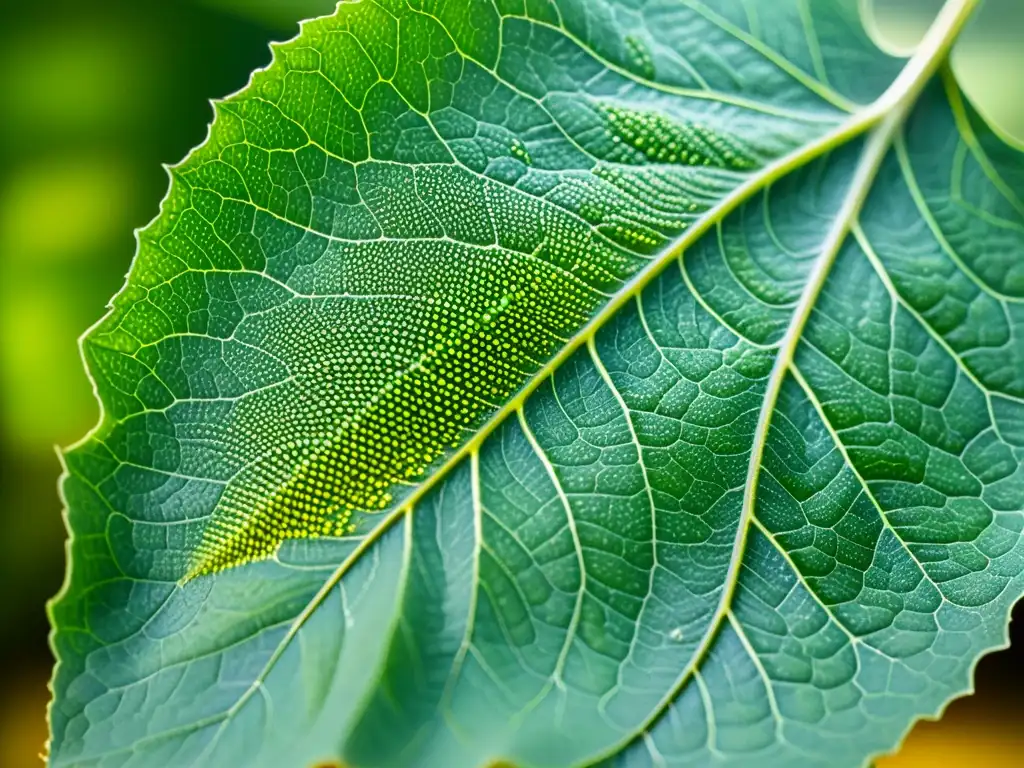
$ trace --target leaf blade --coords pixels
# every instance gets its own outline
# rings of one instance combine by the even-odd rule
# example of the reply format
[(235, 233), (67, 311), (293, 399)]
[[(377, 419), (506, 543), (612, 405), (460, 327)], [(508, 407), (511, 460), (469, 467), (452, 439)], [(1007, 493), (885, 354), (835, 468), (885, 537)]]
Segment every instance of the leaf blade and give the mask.
[[(509, 754), (516, 753), (528, 763), (536, 762), (539, 764), (551, 759), (551, 752), (562, 756), (566, 761), (575, 762), (582, 759), (585, 754), (592, 754), (600, 752), (603, 748), (591, 739), (588, 746), (583, 744), (583, 739), (579, 739), (575, 744), (561, 744), (555, 747), (550, 741), (555, 736), (551, 733), (550, 720), (544, 721), (547, 714), (535, 715), (533, 713), (540, 710), (542, 703), (546, 701), (547, 692), (542, 694), (534, 693), (531, 699), (534, 703), (528, 707), (531, 712), (513, 717), (512, 726), (515, 726), (509, 732), (508, 723), (494, 723), (494, 718), (501, 719), (501, 715), (492, 713), (489, 716), (491, 720), (484, 728), (479, 719), (482, 717), (481, 713), (473, 712), (474, 709), (479, 708), (479, 703), (472, 696), (462, 705), (462, 709), (472, 713), (469, 715), (471, 721), (476, 722), (477, 730), (489, 737), (488, 743), (474, 746), (460, 744), (458, 738), (453, 738), (450, 734), (445, 733), (448, 729), (442, 728), (440, 737), (435, 732), (434, 738), (440, 738), (440, 743), (432, 743), (429, 748), (440, 750), (437, 754), (443, 754), (451, 761), (453, 755), (459, 755), (458, 759), (469, 764), (487, 757), (497, 757), (500, 754), (501, 758)], [(773, 165), (770, 165), (767, 172), (762, 172), (762, 177), (754, 184), (740, 184), (734, 188), (732, 194), (725, 191), (728, 189), (728, 185), (720, 187), (717, 192), (725, 197), (720, 197), (716, 205), (711, 206), (710, 210), (699, 223), (695, 224), (691, 232), (702, 232), (701, 227), (710, 228), (711, 223), (724, 216), (731, 210), (738, 207), (752, 192), (760, 187), (760, 185), (775, 180), (775, 176), (781, 176), (784, 172), (791, 170), (818, 152), (823, 152), (831, 147), (835, 141), (836, 137), (848, 138), (864, 130), (880, 118), (881, 113), (868, 112), (867, 114), (861, 113), (860, 119), (861, 123), (856, 118), (848, 124), (838, 129), (833, 134), (804, 145), (802, 150), (784, 157)], [(648, 506), (653, 510), (655, 504), (651, 483), (646, 470), (644, 461), (636, 461), (643, 453), (636, 425), (632, 422), (629, 407), (625, 403), (625, 393), (617, 389), (610, 373), (601, 362), (596, 350), (592, 335), (589, 333), (599, 325), (607, 316), (612, 316), (613, 310), (618, 310), (630, 300), (630, 294), (628, 292), (619, 292), (605, 305), (606, 308), (595, 315), (591, 323), (585, 327), (581, 335), (578, 335), (576, 344), (590, 339), (589, 349), (591, 350), (592, 364), (596, 365), (596, 378), (604, 383), (613, 401), (616, 401), (624, 417), (622, 424), (627, 433), (632, 432), (631, 442), (633, 443), (635, 457), (634, 461), (645, 476), (640, 485), (645, 488), (648, 499)], [(774, 698), (773, 686), (769, 683), (769, 666), (757, 656), (757, 638), (748, 635), (741, 620), (738, 619), (730, 620), (728, 628), (732, 633), (730, 641), (738, 654), (741, 650), (749, 659), (751, 667), (760, 679), (769, 703), (769, 708), (777, 718), (774, 728), (776, 733), (781, 725), (778, 723), (779, 703)], [(554, 678), (549, 678), (547, 682), (542, 686), (542, 690), (546, 687), (548, 693), (553, 689), (559, 690), (558, 677), (571, 667), (571, 658), (574, 648), (572, 635), (576, 630), (565, 632), (561, 642), (555, 644), (561, 650), (556, 654), (556, 668), (561, 668), (563, 671), (558, 673)], [(532, 170), (531, 166), (542, 165), (550, 160), (543, 147), (540, 150), (528, 145), (516, 145), (513, 141), (507, 149), (516, 161), (527, 167), (527, 174)], [(307, 556), (312, 552), (321, 551), (321, 554), (316, 555), (316, 560), (338, 558), (338, 551), (336, 550), (337, 544), (328, 540), (314, 541), (313, 542), (296, 542), (294, 545), (290, 543), (284, 545), (285, 549), (291, 552), (305, 552)], [(353, 699), (364, 701), (368, 703), (369, 709), (363, 709), (359, 717), (369, 718), (369, 720), (362, 720), (355, 733), (360, 734), (360, 728), (369, 728), (372, 734), (373, 728), (364, 724), (374, 718), (366, 713), (372, 712), (374, 707), (380, 708), (381, 705), (375, 704), (376, 699), (387, 686), (383, 687), (368, 682), (368, 698), (360, 691), (363, 686), (358, 684), (353, 686), (356, 690), (350, 690), (349, 693)], [(687, 134), (673, 134), (673, 126), (653, 120), (649, 113), (631, 112), (610, 113), (634, 121), (633, 125), (639, 125), (645, 129), (660, 132), (670, 139), (674, 136)], [(489, 444), (487, 435), (491, 433), (482, 431), (477, 433), (480, 437), (463, 444), (462, 452), (452, 452), (447, 461), (442, 462), (442, 467), (447, 468), (457, 464), (457, 460), (465, 456), (478, 457), (480, 453)], [(433, 499), (434, 492), (442, 493), (447, 483), (434, 486), (425, 483), (419, 486), (420, 489), (401, 499), (401, 502), (394, 505), (401, 512), (405, 505), (411, 506), (420, 502)], [(152, 383), (146, 383), (147, 379), (144, 376), (137, 379), (136, 392), (144, 387), (153, 389), (147, 396), (155, 402), (162, 402), (168, 396), (168, 393), (172, 392), (173, 384), (168, 387), (160, 375), (153, 375)], [(388, 650), (388, 660), (384, 662), (385, 666), (380, 668), (380, 673), (386, 678), (396, 682), (406, 680), (409, 675), (393, 674), (388, 677), (389, 666), (406, 669), (413, 661), (404, 662), (405, 666), (402, 666), (402, 663), (393, 661), (397, 646), (395, 639), (399, 635), (384, 631), (384, 635), (393, 638)], [(588, 622), (580, 617), (586, 615), (582, 607), (585, 604), (579, 596), (584, 594), (584, 589), (581, 587), (586, 575), (583, 573), (586, 570), (584, 567), (579, 576), (581, 586), (577, 586), (577, 607), (570, 614), (577, 618), (570, 619), (569, 625), (581, 627), (584, 630), (591, 629), (592, 617), (589, 625)], [(266, 291), (280, 288), (286, 292), (295, 290), (289, 286), (287, 281), (276, 278), (260, 282), (259, 290), (249, 293), (250, 308), (243, 310), (243, 314), (252, 310), (252, 296), (264, 296)], [(542, 374), (555, 369), (555, 363), (571, 363), (578, 356), (573, 354), (572, 344), (563, 347), (548, 364), (539, 366), (537, 370)], [(491, 428), (502, 430), (500, 416), (507, 412), (517, 411), (521, 401), (532, 402), (526, 397), (530, 392), (525, 390), (510, 403), (506, 403), (504, 411), (500, 411), (493, 417), (486, 428), (489, 431)], [(690, 135), (690, 140), (694, 142), (694, 146), (701, 146), (702, 158), (718, 164), (724, 156), (715, 154), (715, 150), (708, 150), (706, 145), (703, 145), (708, 139), (698, 130)], [(486, 226), (476, 228), (471, 227), (472, 216), (469, 216), (470, 222), (459, 222), (460, 227), (458, 237), (462, 239), (471, 240), (479, 237), (486, 237)], [(396, 627), (410, 614), (414, 613), (414, 608), (419, 607), (414, 603), (408, 603), (404, 598), (396, 598), (397, 612), (391, 617)], [(402, 205), (414, 205), (414, 202), (402, 202), (407, 201), (407, 197), (402, 197), (401, 184), (391, 183), (390, 187), (387, 184), (382, 184), (379, 180), (374, 180), (372, 175), (367, 178), (372, 186), (375, 184), (381, 188), (388, 187), (391, 195), (397, 195), (397, 197), (392, 197), (392, 201), (397, 200), (400, 208)], [(634, 56), (633, 67), (639, 66), (643, 70), (642, 75), (649, 65), (643, 55), (643, 44), (632, 43), (631, 45), (626, 41), (626, 48)], [(769, 387), (773, 392), (771, 400), (784, 390), (784, 369), (780, 369), (783, 373), (769, 377)], [(254, 111), (239, 110), (234, 116), (243, 125), (247, 119), (248, 121), (258, 120), (252, 116), (264, 114), (258, 111), (264, 109), (262, 106), (245, 108)], [(295, 628), (293, 636), (302, 632), (301, 621), (304, 621), (303, 616), (314, 616), (320, 615), (310, 607), (316, 604), (316, 601), (322, 598), (314, 598), (313, 602), (307, 602), (305, 609), (297, 614), (300, 616), (300, 623), (293, 625)], [(328, 582), (330, 589), (321, 589), (320, 593), (323, 595), (330, 595), (334, 586), (343, 587), (346, 575), (343, 568), (342, 571), (337, 571), (334, 576)], [(642, 267), (642, 277), (628, 284), (626, 291), (632, 291), (634, 287), (639, 288), (654, 274), (654, 268)], [(516, 579), (506, 572), (505, 579), (512, 592), (520, 592), (519, 596), (523, 605), (530, 605), (528, 596), (522, 593), (522, 587), (516, 585)], [(227, 748), (217, 744), (209, 747), (207, 751), (200, 751), (196, 759), (210, 759), (211, 754), (219, 755), (218, 749), (227, 749), (229, 754), (237, 748), (229, 745)], [(389, 138), (386, 141), (386, 151), (400, 154), (409, 148), (402, 148), (400, 140)], [(165, 332), (159, 320), (153, 319), (153, 316), (145, 316), (142, 322), (143, 328), (151, 323), (158, 335)], [(447, 682), (440, 695), (443, 698), (454, 697), (457, 699), (460, 696), (458, 684), (451, 688)], [(263, 223), (269, 228), (268, 231), (276, 231), (274, 228), (279, 223), (289, 222), (288, 217), (271, 217)], [(759, 432), (764, 437), (760, 438), (762, 451), (769, 440), (769, 426), (771, 421), (769, 417)], [(130, 397), (113, 400), (116, 405), (119, 403), (122, 411), (129, 412), (134, 406)], [(478, 605), (472, 608), (469, 605), (465, 606), (468, 627), (471, 621), (475, 631), (477, 626), (472, 617), (480, 609)], [(472, 662), (476, 657), (467, 649), (466, 651), (458, 651), (449, 663), (454, 667), (459, 654), (464, 653), (462, 664), (468, 659)], [(104, 365), (109, 369), (118, 363), (110, 362), (117, 358), (106, 358), (104, 362), (98, 356), (92, 365), (102, 369)], [(580, 550), (583, 549), (581, 534), (577, 533), (577, 542), (575, 546), (577, 562), (583, 563), (584, 557)], [(619, 138), (620, 143), (633, 141), (628, 131), (633, 131), (628, 125), (625, 134), (621, 132), (616, 133), (614, 129), (611, 133)], [(475, 525), (479, 547), (483, 548), (486, 542), (482, 524)], [(696, 692), (702, 694), (702, 700), (709, 700), (711, 693), (705, 684), (700, 683), (696, 686)], [(696, 288), (693, 279), (686, 283), (693, 292), (695, 300), (700, 301), (707, 298), (702, 296), (702, 292)], [(196, 583), (207, 577), (199, 575), (203, 573), (202, 567), (197, 569), (193, 564), (191, 570), (185, 572), (187, 575), (199, 577), (195, 579)], [(416, 101), (415, 83), (411, 80), (405, 86), (410, 101)], [(492, 556), (491, 559), (494, 562), (489, 567), (496, 573), (502, 570), (503, 563), (500, 557)], [(422, 161), (423, 157), (427, 158), (428, 165), (441, 156), (435, 154), (432, 148), (422, 157), (416, 157), (415, 160)], [(689, 236), (676, 241), (676, 248), (689, 244), (696, 240), (696, 234)], [(432, 200), (432, 207), (443, 211), (446, 203), (442, 198), (436, 196)], [(713, 636), (714, 629), (718, 619), (713, 619), (707, 623), (711, 628), (704, 635), (709, 643)], [(517, 440), (521, 444), (524, 442), (529, 446), (530, 440), (526, 437), (526, 432), (529, 432), (529, 425), (525, 416), (522, 423), (528, 428)], [(161, 426), (159, 423), (149, 423), (144, 430), (160, 435)], [(350, 144), (345, 148), (344, 142), (342, 142), (342, 151), (362, 152), (357, 141), (356, 144)], [(387, 525), (395, 524), (395, 515), (387, 519), (381, 527), (377, 528), (377, 535), (385, 531)], [(247, 698), (240, 710), (243, 718), (251, 715), (251, 708), (248, 704), (249, 701)], [(508, 629), (505, 625), (505, 630), (502, 629), (503, 626), (501, 621), (493, 618), (490, 622), (499, 634)], [(741, 562), (738, 548), (733, 547), (731, 560), (738, 567)], [(272, 195), (266, 199), (270, 201), (267, 206), (261, 208), (264, 214), (272, 213), (269, 205), (280, 205), (280, 202), (274, 203)], [(412, 126), (411, 130), (419, 131), (422, 125), (415, 117), (410, 118), (410, 125)], [(293, 139), (284, 134), (284, 140), (294, 145), (294, 149), (298, 150), (298, 143), (301, 143), (301, 138)], [(413, 552), (418, 551), (415, 545), (406, 550), (408, 556), (404, 559), (407, 568), (410, 563), (409, 557), (411, 557)], [(259, 684), (253, 683), (248, 690), (263, 694), (262, 681)], [(748, 516), (752, 516), (754, 507), (752, 494), (746, 503), (748, 509)], [(558, 472), (552, 469), (548, 476), (549, 481), (555, 481), (555, 485), (558, 485)], [(565, 115), (566, 107), (564, 103), (553, 102), (554, 106), (552, 108), (557, 113), (560, 108)], [(388, 109), (387, 99), (379, 101), (377, 108), (385, 113)], [(368, 669), (361, 670), (364, 673), (372, 675), (373, 669), (376, 668), (377, 662), (371, 662), (367, 665)], [(413, 713), (413, 723), (419, 722), (422, 727), (425, 715)], [(350, 85), (365, 97), (369, 91), (358, 84)], [(400, 523), (398, 526), (405, 530), (407, 535), (410, 527), (415, 531), (415, 524)], [(216, 259), (226, 259), (226, 255), (214, 253), (214, 255), (209, 263), (216, 265)], [(346, 749), (358, 749), (357, 747), (352, 746), (352, 742), (348, 746), (342, 747), (337, 745), (331, 748), (344, 752)], [(820, 52), (816, 55), (818, 60), (814, 67), (820, 72), (823, 66)], [(243, 390), (248, 386), (250, 389), (261, 385), (252, 381), (240, 385)], [(622, 163), (637, 156), (627, 154), (617, 156)], [(295, 204), (300, 212), (307, 210), (308, 206), (304, 208), (305, 203), (300, 199)], [(232, 727), (239, 729), (232, 731), (235, 735), (232, 738), (237, 739), (239, 733), (244, 731), (241, 724)], [(835, 244), (835, 256), (837, 256), (840, 246), (845, 245), (842, 237)], [(237, 283), (239, 282), (233, 278), (227, 284), (233, 290), (237, 291)], [(655, 571), (650, 569), (649, 592), (654, 584), (654, 573)], [(227, 357), (234, 355), (236, 359), (243, 353), (232, 348)], [(378, 206), (376, 214), (373, 210), (370, 218), (377, 218), (384, 209)], [(737, 532), (745, 535), (746, 525), (737, 524)], [(195, 479), (191, 475), (185, 474), (179, 480), (190, 482)], [(370, 764), (376, 760), (381, 758), (371, 755), (366, 756), (367, 764)], [(662, 261), (669, 261), (674, 249), (668, 249), (669, 256), (659, 256)], [(501, 535), (496, 532), (502, 527), (499, 525), (488, 535), (492, 538)], [(254, 756), (253, 759), (271, 760), (269, 751), (258, 758)], [(507, 638), (504, 641), (511, 650), (517, 643)], [(644, 242), (642, 237), (630, 243), (635, 248)], [(271, 656), (272, 659), (279, 653), (287, 653), (287, 650), (281, 651), (280, 644)], [(407, 702), (411, 699), (412, 703), (416, 704), (416, 694), (407, 694)], [(420, 180), (414, 177), (408, 177), (419, 190)], [(663, 636), (671, 638), (674, 633), (666, 627)], [(317, 286), (315, 280), (309, 282), (309, 277), (300, 278), (301, 283), (304, 279), (311, 286)], [(194, 270), (202, 270), (204, 263), (198, 262), (192, 268)], [(368, 544), (360, 552), (377, 551)], [(232, 314), (230, 311), (223, 319), (230, 325)], [(643, 743), (650, 744), (653, 736), (645, 735)], [(143, 464), (154, 461), (151, 456), (144, 456)], [(426, 142), (427, 149), (436, 146), (431, 139)], [(700, 650), (694, 654), (695, 658), (702, 658), (704, 651)], [(403, 281), (407, 283), (413, 279), (411, 275), (403, 276)], [(410, 231), (401, 230), (401, 237), (409, 237)], [(760, 468), (760, 461), (750, 462), (750, 466)], [(195, 496), (197, 494), (190, 488), (184, 495)], [(534, 380), (540, 382), (544, 380), (544, 375), (537, 375)], [(437, 699), (436, 680), (434, 685), (434, 693), (429, 695)], [(271, 367), (265, 360), (257, 367)], [(724, 27), (720, 20), (714, 23), (720, 29)], [(427, 624), (432, 620), (429, 615), (422, 620)], [(484, 314), (491, 314), (491, 306), (486, 307)], [(668, 693), (663, 693), (661, 698), (668, 702)], [(734, 582), (734, 579), (725, 579), (724, 582), (731, 585)], [(356, 558), (345, 561), (357, 564), (359, 561)], [(238, 201), (225, 198), (226, 203), (236, 203)], [(421, 682), (416, 690), (424, 690), (424, 684)], [(795, 346), (795, 341), (800, 334), (793, 334), (793, 345)], [(259, 344), (249, 344), (256, 349), (262, 349)], [(229, 342), (236, 332), (233, 329), (229, 335)], [(311, 234), (314, 231), (305, 227), (304, 232)], [(689, 642), (689, 633), (683, 633), (684, 638)], [(122, 536), (131, 536), (133, 534), (127, 530)], [(707, 315), (704, 322), (707, 322), (707, 319), (720, 315)], [(244, 259), (239, 259), (238, 264), (245, 266)], [(184, 589), (189, 589), (192, 582), (184, 585)], [(415, 532), (412, 534), (412, 541), (417, 541)], [(483, 579), (489, 583), (498, 578)], [(628, 738), (624, 734), (620, 740), (625, 742)], [(480, 59), (477, 55), (476, 57), (465, 57), (468, 62), (472, 58)], [(746, 488), (754, 488), (752, 483), (747, 483)], [(234, 717), (233, 713), (224, 722), (226, 723)], [(769, 410), (762, 407), (761, 412), (766, 414)], [(413, 733), (412, 741), (415, 742), (417, 733)], [(598, 279), (608, 279), (607, 273)], [(222, 381), (226, 375), (222, 371), (220, 374)], [(239, 386), (229, 380), (229, 386)], [(440, 633), (443, 634), (451, 629), (450, 626)], [(536, 733), (536, 739), (531, 738), (530, 733)], [(289, 561), (292, 558), (286, 554), (285, 561)], [(275, 680), (280, 678), (271, 670)], [(429, 189), (429, 181), (422, 189)], [(423, 231), (429, 233), (430, 222), (426, 225), (429, 228)], [(573, 277), (570, 269), (566, 277)], [(821, 278), (823, 283), (826, 276), (823, 272)], [(500, 714), (501, 706), (494, 707)], [(452, 579), (447, 579), (446, 583), (450, 586)], [(412, 658), (414, 655), (407, 652), (407, 657)], [(649, 49), (646, 55), (653, 58)], [(782, 290), (780, 295), (786, 294), (782, 287), (779, 290)], [(858, 208), (862, 200), (856, 200)], [(194, 243), (201, 253), (203, 249)], [(606, 738), (607, 734), (601, 734), (600, 738)], [(733, 179), (732, 183), (737, 184), (739, 180)], [(117, 347), (117, 344), (106, 345), (110, 347)], [(636, 237), (636, 233), (630, 235), (631, 239)], [(567, 519), (572, 521), (573, 517), (570, 514)], [(202, 227), (198, 222), (194, 222), (197, 227)], [(482, 519), (482, 510), (477, 513)], [(535, 439), (534, 441), (538, 446), (541, 443)], [(375, 7), (367, 5), (362, 9)], [(807, 306), (808, 314), (810, 310), (810, 303)], [(723, 614), (724, 616), (732, 616), (731, 613)], [(756, 349), (751, 349), (751, 353), (756, 353)], [(414, 669), (410, 673), (415, 678)], [(455, 218), (452, 216), (450, 221), (455, 222)], [(128, 441), (129, 451), (131, 450), (130, 441)], [(517, 693), (510, 698), (515, 700)], [(309, 716), (315, 721), (317, 719), (312, 715)], [(488, 519), (496, 520), (493, 515)], [(705, 176), (705, 180), (714, 176)], [(665, 155), (664, 160), (669, 158), (669, 155)], [(473, 579), (476, 584), (480, 579)], [(500, 614), (500, 611), (495, 611), (495, 615)], [(893, 105), (886, 104), (887, 109)], [(556, 119), (552, 120), (555, 123), (560, 122)], [(593, 372), (590, 376), (592, 380), (594, 378)], [(514, 624), (515, 622), (506, 622), (506, 624)], [(642, 255), (642, 249), (639, 249), (639, 254)], [(391, 533), (384, 534), (385, 536), (391, 536)], [(112, 412), (116, 412), (116, 408), (112, 408)], [(643, 307), (642, 303), (638, 303), (638, 306)], [(918, 72), (917, 77), (920, 78), (921, 74)], [(340, 545), (344, 548), (346, 546), (344, 543)], [(637, 732), (634, 726), (633, 734)], [(505, 731), (505, 737), (500, 734)], [(456, 622), (455, 627), (461, 626)], [(471, 47), (472, 42), (466, 44)], [(385, 55), (378, 52), (378, 56)], [(808, 151), (808, 147), (811, 147), (812, 151)], [(579, 363), (572, 363), (579, 367)], [(466, 177), (468, 186), (469, 177)], [(256, 680), (261, 680), (261, 677), (257, 677)], [(314, 724), (307, 727), (316, 727)], [(519, 732), (513, 733), (517, 728)], [(569, 37), (570, 42), (575, 42)], [(288, 205), (292, 205), (291, 201), (288, 202)], [(479, 463), (479, 458), (474, 460)], [(105, 350), (104, 347), (100, 347), (101, 350)], [(129, 459), (133, 456), (129, 453)], [(426, 546), (426, 543), (422, 543), (422, 546)], [(252, 745), (246, 745), (252, 749)], [(454, 34), (451, 39), (455, 40)], [(729, 33), (735, 35), (734, 31)], [(436, 71), (441, 72), (443, 68)], [(393, 298), (402, 299), (397, 296)], [(276, 382), (269, 385), (274, 386)], [(564, 4), (569, 7), (571, 4)], [(351, 95), (346, 98), (353, 98)], [(235, 374), (236, 379), (240, 378)], [(882, 518), (885, 519), (885, 515), (882, 515)], [(623, 734), (630, 731), (623, 731)], [(497, 751), (497, 754), (490, 753)], [(639, 148), (634, 146), (634, 150)], [(727, 177), (719, 179), (721, 181)], [(223, 330), (218, 329), (223, 334)], [(126, 390), (124, 394), (129, 394)], [(126, 464), (122, 459), (122, 464)], [(593, 638), (594, 642), (599, 642)], [(642, 706), (639, 711), (643, 711)], [(236, 722), (241, 722), (241, 718)], [(178, 573), (183, 572), (179, 569)], [(150, 574), (154, 573), (151, 569)], [(288, 124), (284, 123), (286, 128)], [(495, 435), (498, 435), (498, 432), (495, 432)], [(180, 490), (174, 492), (180, 493)], [(493, 523), (487, 524), (493, 526)]]

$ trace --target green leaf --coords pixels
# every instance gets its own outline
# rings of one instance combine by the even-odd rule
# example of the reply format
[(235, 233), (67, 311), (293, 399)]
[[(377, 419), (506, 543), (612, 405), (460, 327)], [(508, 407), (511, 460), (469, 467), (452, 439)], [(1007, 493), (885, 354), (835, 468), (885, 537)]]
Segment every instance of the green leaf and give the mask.
[(63, 489), (71, 535), (68, 584), (52, 606), (55, 655), (51, 766), (574, 766), (857, 766), (894, 747), (913, 721), (967, 690), (976, 659), (1005, 641), (1008, 609), (1024, 590), (1024, 159), (966, 104), (944, 61), (975, 1), (951, 0), (909, 63), (879, 52), (862, 29), (857, 0), (362, 0), (306, 25), (241, 92), (218, 104), (208, 140), (176, 168), (159, 217), (142, 231), (129, 281), (82, 346), (104, 414), (92, 434), (66, 452)]

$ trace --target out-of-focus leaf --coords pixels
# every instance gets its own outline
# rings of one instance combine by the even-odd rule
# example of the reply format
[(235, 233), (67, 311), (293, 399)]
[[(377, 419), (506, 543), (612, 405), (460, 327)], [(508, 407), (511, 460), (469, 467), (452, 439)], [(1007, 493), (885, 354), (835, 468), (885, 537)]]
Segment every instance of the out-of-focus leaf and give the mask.
[(73, 340), (88, 326), (88, 309), (76, 298), (83, 292), (94, 296), (97, 284), (109, 291), (107, 275), (97, 269), (94, 257), (130, 227), (124, 196), (133, 194), (133, 180), (123, 163), (106, 153), (89, 156), (68, 156), (30, 163), (4, 178), (0, 193), (0, 412), (6, 444), (20, 452), (51, 458), (54, 444), (68, 438), (68, 430), (88, 427), (93, 410), (90, 393)]
[(273, 27), (287, 28), (294, 25), (298, 20), (327, 14), (333, 11), (337, 4), (337, 0), (290, 0), (286, 3), (279, 0), (195, 0), (201, 5), (245, 17)]

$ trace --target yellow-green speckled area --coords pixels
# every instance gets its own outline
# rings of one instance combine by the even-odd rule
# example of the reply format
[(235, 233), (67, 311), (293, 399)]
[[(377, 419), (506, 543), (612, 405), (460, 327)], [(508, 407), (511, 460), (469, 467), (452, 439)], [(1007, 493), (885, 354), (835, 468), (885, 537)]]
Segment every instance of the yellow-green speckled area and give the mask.
[[(482, 5), (440, 4), (432, 16), (412, 3), (343, 3), (335, 16), (306, 24), (298, 39), (275, 48), (274, 62), (238, 94), (219, 104), (209, 140), (172, 171), (172, 188), (158, 219), (141, 233), (139, 253), (128, 284), (84, 348), (108, 410), (96, 440), (114, 452), (148, 447), (119, 437), (154, 419), (166, 427), (166, 445), (146, 455), (177, 473), (218, 482), (217, 502), (182, 540), (187, 579), (267, 557), (287, 538), (349, 536), (372, 527), (374, 515), (395, 508), (564, 346), (624, 283), (694, 220), (779, 152), (828, 125), (827, 108), (782, 136), (764, 134), (776, 117), (718, 101), (699, 121), (690, 116), (701, 100), (674, 116), (667, 94), (608, 69), (591, 51), (557, 31), (536, 7), (501, 21)], [(567, 60), (603, 71), (605, 95), (596, 97), (564, 82), (543, 83), (531, 73), (563, 69)], [(652, 77), (651, 55), (637, 38), (622, 38), (623, 53)], [(509, 65), (530, 56), (533, 64), (512, 71)], [(493, 40), (505, 36), (500, 60)]]
[[(655, 162), (724, 168), (740, 171), (757, 168), (757, 159), (747, 154), (741, 143), (732, 139), (727, 132), (718, 132), (701, 123), (682, 123), (654, 113), (645, 113), (614, 106), (603, 106), (602, 111), (606, 117), (613, 142), (625, 145), (621, 152), (616, 153), (616, 158), (623, 162), (646, 160)], [(636, 152), (631, 154), (626, 150), (627, 146)]]

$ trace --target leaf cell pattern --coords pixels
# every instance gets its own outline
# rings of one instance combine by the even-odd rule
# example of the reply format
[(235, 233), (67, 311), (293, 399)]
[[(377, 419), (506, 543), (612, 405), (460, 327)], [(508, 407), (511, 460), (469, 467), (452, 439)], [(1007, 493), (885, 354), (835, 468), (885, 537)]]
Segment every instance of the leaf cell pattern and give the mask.
[(1005, 640), (1006, 615), (1024, 579), (1024, 313), (1024, 161), (966, 103), (940, 58), (971, 3), (954, 3), (929, 70), (889, 58), (871, 45), (853, 2), (647, 0), (362, 0), (305, 26), (241, 92), (218, 105), (209, 140), (176, 168), (160, 217), (143, 231), (129, 282), (82, 346), (105, 411), (98, 429), (64, 456), (72, 569), (53, 611), (57, 658), (50, 764), (57, 766), (307, 766), (335, 759), (354, 766), (855, 766), (895, 745), (910, 723), (966, 689), (977, 657)]

